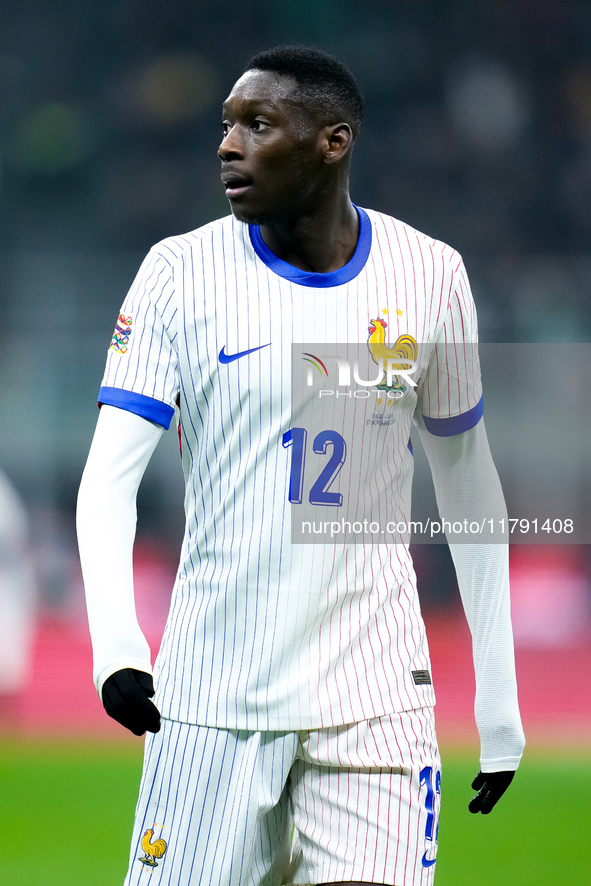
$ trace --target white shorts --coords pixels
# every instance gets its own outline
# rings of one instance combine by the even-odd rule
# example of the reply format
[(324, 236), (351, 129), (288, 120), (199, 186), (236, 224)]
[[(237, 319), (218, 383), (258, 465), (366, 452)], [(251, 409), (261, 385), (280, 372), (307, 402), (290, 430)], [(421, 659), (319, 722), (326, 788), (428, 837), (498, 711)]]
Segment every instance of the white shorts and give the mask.
[(355, 724), (302, 732), (258, 732), (210, 728), (163, 720), (160, 733), (147, 737), (144, 770), (136, 813), (127, 886), (274, 886), (357, 880), (395, 886), (431, 886), (434, 876), (440, 796), (440, 763), (431, 708), (384, 716)]

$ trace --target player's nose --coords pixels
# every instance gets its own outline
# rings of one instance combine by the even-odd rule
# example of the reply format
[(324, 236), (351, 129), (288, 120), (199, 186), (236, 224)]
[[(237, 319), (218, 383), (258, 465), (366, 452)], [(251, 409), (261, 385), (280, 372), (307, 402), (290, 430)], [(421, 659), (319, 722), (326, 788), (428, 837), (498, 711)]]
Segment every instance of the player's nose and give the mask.
[(232, 126), (225, 135), (218, 149), (218, 157), (222, 160), (227, 162), (234, 159), (242, 159), (244, 155), (243, 145), (237, 126)]

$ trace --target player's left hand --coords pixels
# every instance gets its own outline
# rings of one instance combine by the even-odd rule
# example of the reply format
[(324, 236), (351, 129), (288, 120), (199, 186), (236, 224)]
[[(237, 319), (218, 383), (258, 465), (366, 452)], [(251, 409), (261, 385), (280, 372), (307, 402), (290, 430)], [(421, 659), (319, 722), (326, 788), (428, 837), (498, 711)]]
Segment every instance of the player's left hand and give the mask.
[(152, 676), (148, 673), (131, 668), (123, 668), (110, 675), (104, 683), (102, 689), (102, 700), (104, 708), (109, 715), (135, 734), (139, 736), (148, 731), (156, 733), (160, 730), (160, 713), (151, 700), (155, 693)]
[(503, 771), (488, 773), (484, 773), (480, 771), (472, 783), (471, 787), (479, 792), (470, 802), (468, 808), (471, 813), (476, 813), (480, 812), (485, 815), (491, 812), (495, 805), (505, 792), (511, 783), (515, 774), (513, 771)]

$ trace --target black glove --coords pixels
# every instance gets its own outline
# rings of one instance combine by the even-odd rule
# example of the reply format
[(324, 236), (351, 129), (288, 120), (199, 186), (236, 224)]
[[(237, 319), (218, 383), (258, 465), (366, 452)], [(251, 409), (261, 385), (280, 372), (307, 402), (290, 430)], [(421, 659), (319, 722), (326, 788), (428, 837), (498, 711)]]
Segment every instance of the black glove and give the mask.
[(512, 782), (515, 773), (512, 771), (503, 771), (488, 773), (484, 773), (480, 771), (472, 783), (471, 787), (479, 792), (470, 802), (468, 808), (471, 813), (479, 813), (486, 814), (490, 813), (493, 808)]
[(155, 733), (160, 730), (160, 713), (150, 699), (155, 693), (152, 675), (132, 668), (125, 668), (115, 672), (107, 678), (102, 688), (102, 701), (106, 711), (109, 715), (138, 736), (143, 734), (146, 730)]

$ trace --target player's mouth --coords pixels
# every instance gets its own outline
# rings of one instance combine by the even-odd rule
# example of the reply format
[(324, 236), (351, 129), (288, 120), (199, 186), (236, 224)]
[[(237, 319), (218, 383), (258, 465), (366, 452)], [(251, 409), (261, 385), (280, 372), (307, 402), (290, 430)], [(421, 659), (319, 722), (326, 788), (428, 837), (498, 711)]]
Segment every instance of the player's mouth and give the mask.
[(232, 173), (222, 173), (222, 179), (225, 189), (226, 196), (230, 199), (235, 199), (244, 195), (248, 190), (252, 184), (252, 179)]

